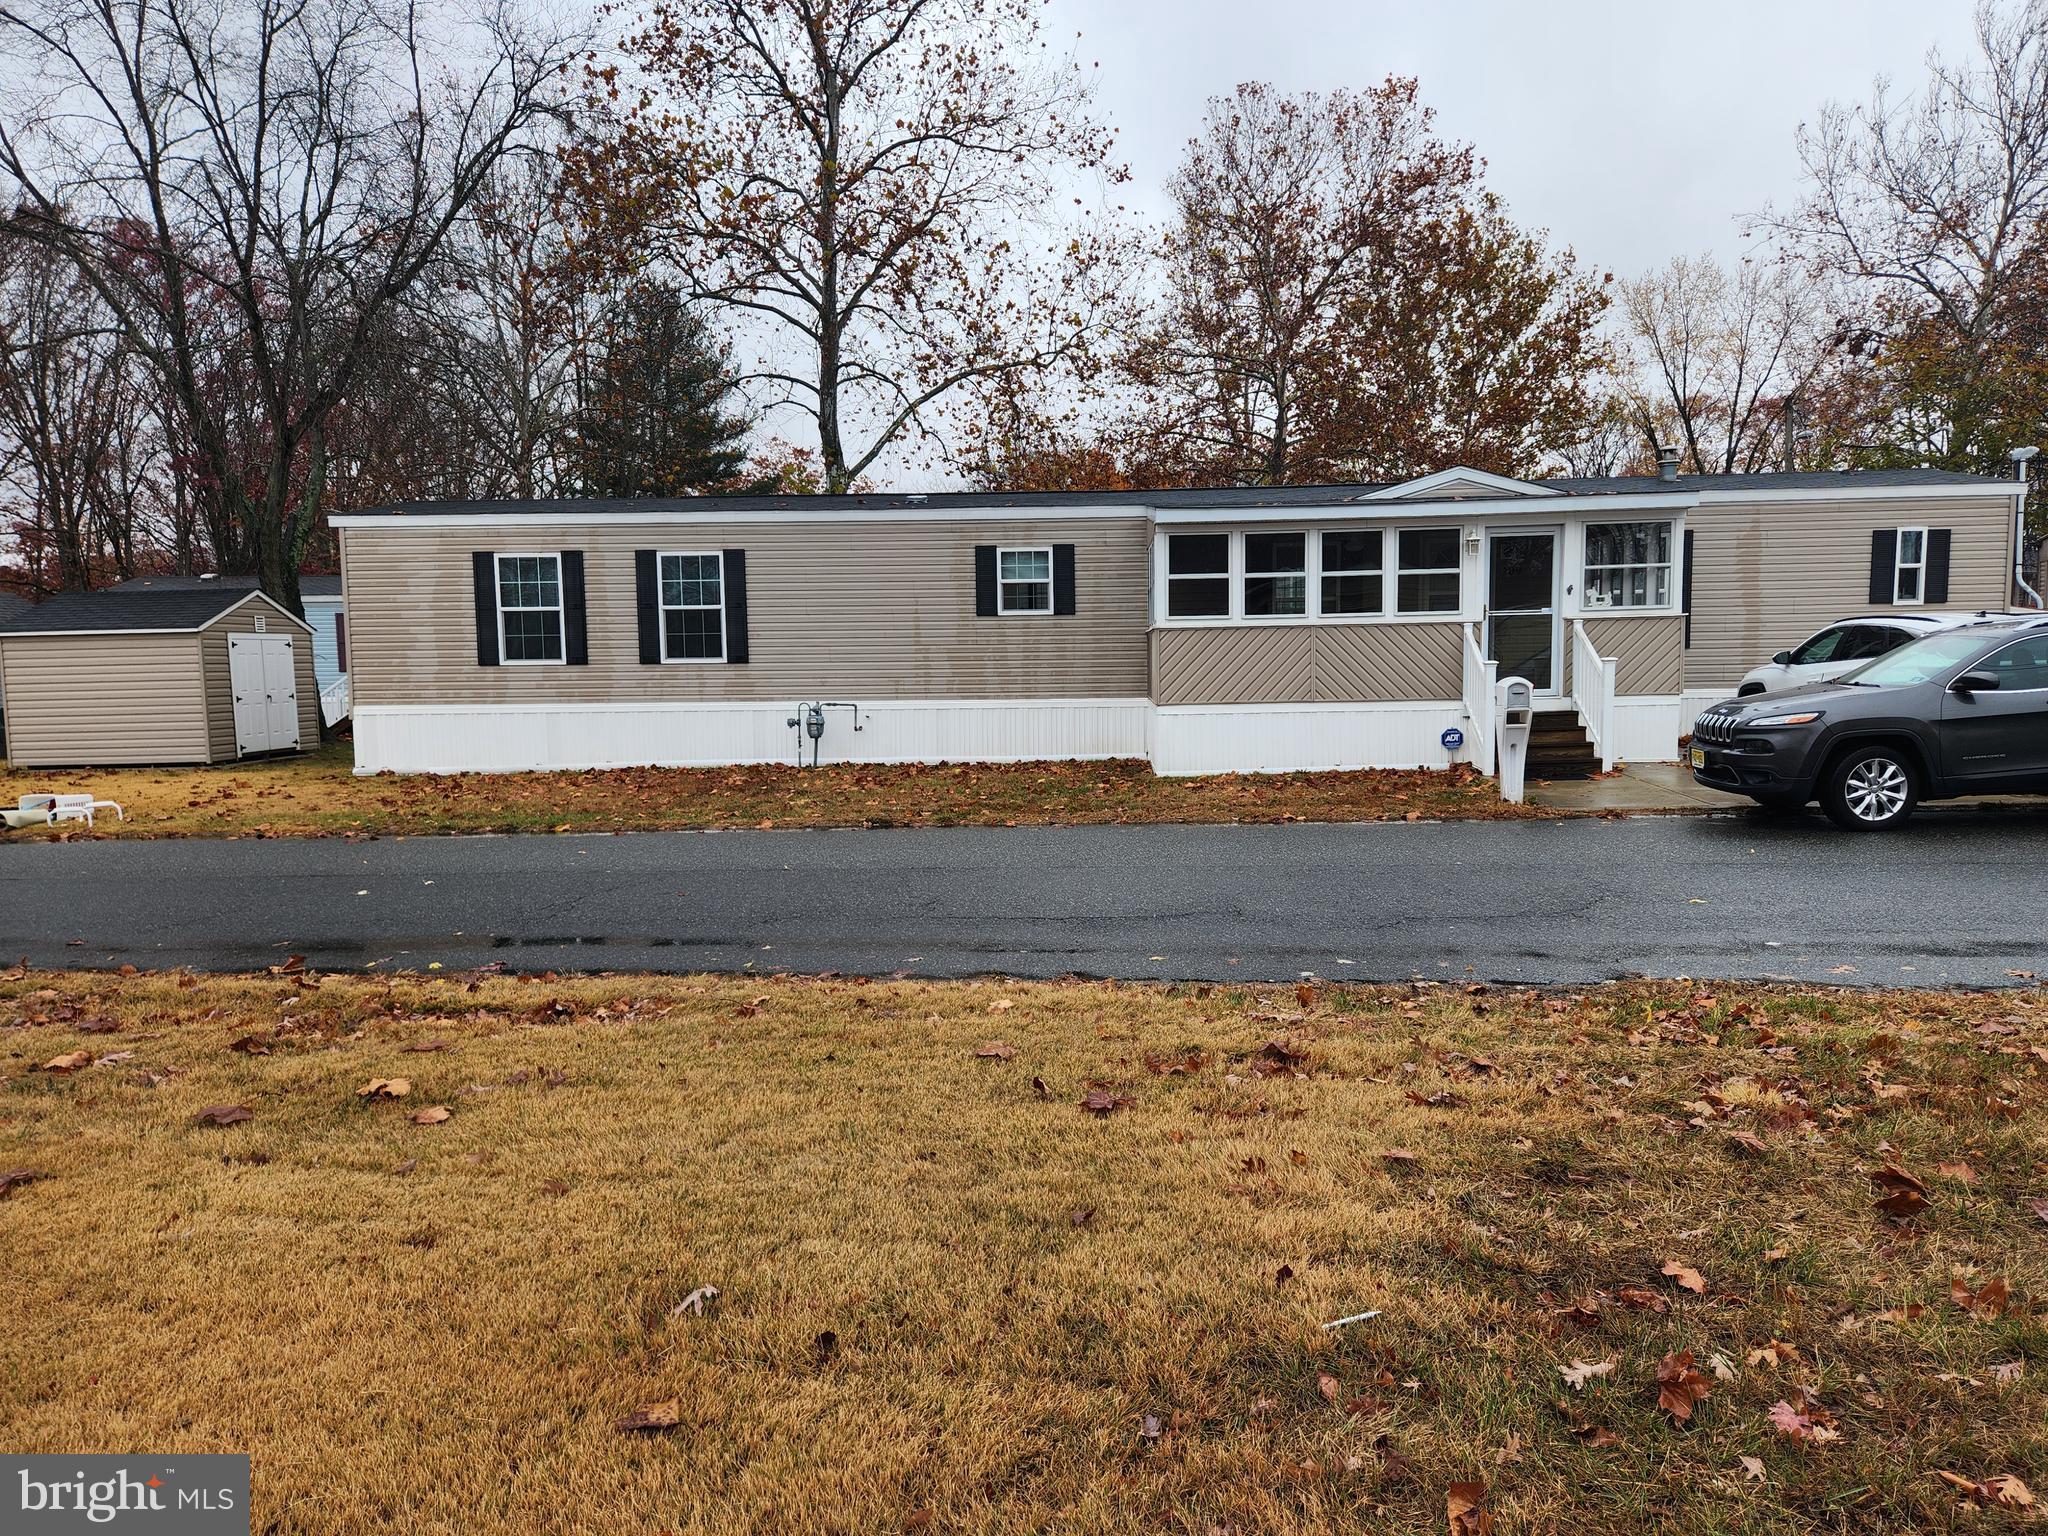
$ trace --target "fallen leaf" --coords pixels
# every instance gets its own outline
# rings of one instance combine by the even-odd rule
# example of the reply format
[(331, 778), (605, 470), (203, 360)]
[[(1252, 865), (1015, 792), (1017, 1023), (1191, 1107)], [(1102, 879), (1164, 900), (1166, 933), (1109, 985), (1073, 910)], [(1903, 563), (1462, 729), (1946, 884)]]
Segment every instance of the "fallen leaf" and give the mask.
[(1139, 1431), (1141, 1438), (1151, 1441), (1156, 1441), (1163, 1435), (1164, 1429), (1161, 1421), (1157, 1415), (1147, 1414), (1141, 1420)]
[(1569, 1365), (1558, 1367), (1560, 1374), (1568, 1385), (1575, 1390), (1583, 1390), (1589, 1380), (1611, 1374), (1617, 1365), (1616, 1359), (1608, 1359), (1596, 1362), (1574, 1359)]
[(43, 1064), (41, 1070), (45, 1072), (59, 1074), (68, 1074), (89, 1065), (92, 1059), (92, 1054), (89, 1050), (79, 1049), (56, 1056)]
[(409, 1095), (411, 1091), (411, 1084), (408, 1079), (400, 1078), (391, 1079), (374, 1079), (357, 1090), (358, 1096), (372, 1098), (399, 1098)]
[(1666, 1260), (1660, 1272), (1675, 1281), (1680, 1288), (1698, 1294), (1705, 1294), (1706, 1282), (1700, 1272), (1676, 1260)]
[(834, 1330), (827, 1329), (818, 1333), (814, 1340), (814, 1348), (816, 1363), (821, 1367), (829, 1363), (836, 1357), (839, 1347), (838, 1336)]
[(1339, 1379), (1327, 1373), (1319, 1373), (1317, 1378), (1319, 1391), (1329, 1401), (1334, 1404), (1340, 1399), (1342, 1391)]
[(450, 1049), (450, 1041), (439, 1037), (432, 1039), (403, 1046), (402, 1050), (411, 1053), (428, 1053), (444, 1051)]
[(1659, 1387), (1659, 1406), (1677, 1423), (1689, 1422), (1696, 1404), (1711, 1395), (1707, 1378), (1695, 1368), (1695, 1358), (1692, 1351), (1685, 1350), (1664, 1356), (1656, 1370), (1656, 1380)]
[(1904, 1220), (1927, 1208), (1926, 1187), (1922, 1181), (1907, 1171), (1892, 1165), (1868, 1173), (1869, 1180), (1884, 1193), (1874, 1203), (1874, 1208), (1889, 1216)]
[(1588, 1448), (1597, 1449), (1621, 1444), (1620, 1438), (1603, 1425), (1593, 1424), (1578, 1424), (1571, 1427), (1571, 1434)]
[(1007, 1011), (1015, 1007), (1014, 999), (1000, 998), (991, 1002), (988, 1006), (988, 1011), (992, 1013)]
[(1937, 1172), (1942, 1176), (1953, 1179), (1967, 1186), (1974, 1186), (1978, 1181), (1978, 1176), (1972, 1165), (1966, 1161), (1942, 1162), (1937, 1165)]
[(1129, 1107), (1135, 1102), (1130, 1095), (1118, 1092), (1106, 1085), (1097, 1085), (1091, 1087), (1080, 1103), (1084, 1111), (1101, 1116), (1106, 1116), (1120, 1109)]
[(0, 1171), (0, 1198), (4, 1198), (10, 1194), (14, 1188), (45, 1177), (41, 1171), (25, 1167), (19, 1167)]
[(252, 1120), (254, 1115), (247, 1107), (233, 1104), (219, 1104), (204, 1107), (195, 1113), (194, 1119), (196, 1123), (224, 1126)]
[(447, 1106), (437, 1105), (423, 1108), (414, 1112), (410, 1117), (412, 1123), (419, 1125), (430, 1125), (442, 1123), (450, 1118), (451, 1112)]
[(1091, 1206), (1075, 1209), (1068, 1218), (1070, 1226), (1078, 1229), (1087, 1226), (1093, 1219), (1095, 1215), (1095, 1208)]
[(991, 1040), (982, 1045), (974, 1054), (979, 1058), (1009, 1060), (1014, 1058), (1017, 1053), (1014, 1047), (1000, 1040)]
[(231, 1042), (227, 1049), (236, 1052), (251, 1055), (267, 1055), (272, 1052), (273, 1042), (254, 1035), (244, 1035)]
[(1411, 1150), (1396, 1147), (1387, 1150), (1380, 1155), (1392, 1171), (1415, 1167), (1419, 1162), (1418, 1155)]
[(2028, 1508), (2035, 1503), (2034, 1497), (2025, 1483), (2017, 1477), (2009, 1474), (1995, 1476), (1982, 1482), (1945, 1470), (1939, 1470), (1935, 1475), (1952, 1486), (1962, 1490), (1967, 1498), (1979, 1503), (2008, 1508)]
[(1768, 1344), (1749, 1350), (1746, 1356), (1746, 1364), (1752, 1368), (1776, 1368), (1781, 1365), (1798, 1362), (1797, 1348), (1783, 1341), (1773, 1339)]
[(1995, 1320), (2006, 1312), (2010, 1298), (2009, 1284), (2003, 1276), (1990, 1278), (1981, 1288), (1973, 1289), (1966, 1278), (1959, 1276), (1952, 1281), (1951, 1298), (1955, 1305), (1962, 1308), (1981, 1321)]
[(1816, 1404), (1809, 1402), (1801, 1393), (1799, 1404), (1780, 1399), (1767, 1412), (1766, 1418), (1778, 1432), (1796, 1440), (1809, 1443), (1827, 1443), (1840, 1438), (1832, 1416)]
[(1311, 1009), (1315, 1003), (1316, 997), (1315, 989), (1307, 983), (1299, 983), (1295, 989), (1295, 994), (1298, 1005), (1305, 1010)]
[(1446, 1490), (1446, 1508), (1451, 1536), (1486, 1536), (1493, 1530), (1493, 1516), (1485, 1507), (1486, 1487), (1481, 1481), (1451, 1483)]
[(680, 1422), (680, 1401), (676, 1397), (659, 1402), (645, 1404), (615, 1423), (619, 1431), (657, 1431), (675, 1427)]
[(1748, 1481), (1759, 1483), (1767, 1482), (1766, 1469), (1761, 1459), (1751, 1456), (1738, 1456), (1738, 1461)]

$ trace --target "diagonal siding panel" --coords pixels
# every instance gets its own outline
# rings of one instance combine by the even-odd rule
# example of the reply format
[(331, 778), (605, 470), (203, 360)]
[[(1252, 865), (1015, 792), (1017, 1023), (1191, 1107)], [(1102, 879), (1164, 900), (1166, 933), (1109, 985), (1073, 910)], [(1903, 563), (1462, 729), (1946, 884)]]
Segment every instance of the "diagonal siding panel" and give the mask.
[(1588, 634), (1599, 654), (1616, 658), (1616, 693), (1626, 697), (1679, 694), (1683, 689), (1684, 655), (1683, 643), (1684, 621), (1682, 616), (1606, 617), (1586, 619)]
[(1462, 635), (1457, 623), (1363, 625), (1259, 625), (1161, 628), (1152, 632), (1153, 700), (1160, 705), (1435, 701), (1459, 699), (1462, 691)]

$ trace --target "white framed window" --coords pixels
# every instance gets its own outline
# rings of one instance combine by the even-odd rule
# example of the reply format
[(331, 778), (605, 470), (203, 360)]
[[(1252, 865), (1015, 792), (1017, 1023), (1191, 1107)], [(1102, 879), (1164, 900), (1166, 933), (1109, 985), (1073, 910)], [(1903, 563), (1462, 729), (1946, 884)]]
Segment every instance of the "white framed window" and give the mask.
[(667, 662), (718, 662), (726, 658), (723, 556), (715, 552), (665, 552), (657, 555), (662, 661)]
[(1308, 536), (1301, 531), (1259, 531), (1244, 532), (1243, 591), (1242, 612), (1247, 619), (1306, 617), (1308, 610)]
[(1050, 614), (1053, 610), (1052, 574), (1053, 552), (1051, 546), (997, 549), (997, 611), (999, 615)]
[(1231, 613), (1231, 535), (1227, 533), (1174, 534), (1167, 539), (1167, 612), (1169, 619), (1228, 618)]
[(555, 554), (499, 554), (495, 556), (501, 663), (508, 664), (565, 664), (564, 617), (559, 556)]
[(1462, 533), (1459, 527), (1403, 528), (1397, 535), (1396, 609), (1402, 614), (1457, 613), (1461, 607)]
[(1384, 610), (1384, 533), (1380, 529), (1324, 531), (1320, 537), (1320, 615), (1333, 617), (1381, 614)]
[(1901, 527), (1897, 531), (1893, 602), (1900, 605), (1918, 605), (1925, 601), (1925, 575), (1928, 535), (1927, 527)]
[(1588, 524), (1584, 531), (1583, 608), (1590, 609), (1670, 607), (1672, 597), (1672, 523), (1665, 521)]

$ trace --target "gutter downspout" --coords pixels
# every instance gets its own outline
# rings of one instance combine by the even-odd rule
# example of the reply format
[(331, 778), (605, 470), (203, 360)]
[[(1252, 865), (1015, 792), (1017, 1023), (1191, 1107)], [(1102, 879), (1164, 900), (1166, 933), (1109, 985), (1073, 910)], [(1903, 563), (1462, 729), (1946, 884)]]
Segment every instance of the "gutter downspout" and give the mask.
[(2041, 595), (2029, 584), (2024, 573), (2026, 536), (2025, 523), (2028, 480), (2028, 464), (2038, 453), (2038, 446), (2012, 449), (2009, 456), (2014, 464), (2020, 487), (2016, 500), (2015, 528), (2014, 577), (2017, 587), (2030, 598), (2037, 611), (2048, 607)]

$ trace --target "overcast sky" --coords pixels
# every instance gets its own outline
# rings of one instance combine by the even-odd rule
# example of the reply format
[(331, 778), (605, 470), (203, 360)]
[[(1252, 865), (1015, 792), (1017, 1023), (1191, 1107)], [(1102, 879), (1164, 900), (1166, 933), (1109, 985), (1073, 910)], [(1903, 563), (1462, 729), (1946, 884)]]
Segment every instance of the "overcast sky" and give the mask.
[(1738, 217), (1798, 195), (1795, 130), (1830, 99), (1863, 100), (1880, 73), (1917, 88), (1930, 45), (1957, 56), (1970, 51), (1972, 0), (1571, 0), (1048, 0), (1048, 38), (1078, 35), (1079, 58), (1100, 63), (1099, 104), (1120, 133), (1136, 181), (1128, 200), (1150, 213), (1209, 97), (1253, 78), (1291, 90), (1368, 86), (1390, 73), (1415, 74), (1444, 134), (1472, 142), (1488, 162), (1488, 180), (1523, 225), (1548, 229), (1590, 264), (1630, 276), (1679, 252), (1710, 250), (1732, 260), (1744, 249)]

